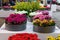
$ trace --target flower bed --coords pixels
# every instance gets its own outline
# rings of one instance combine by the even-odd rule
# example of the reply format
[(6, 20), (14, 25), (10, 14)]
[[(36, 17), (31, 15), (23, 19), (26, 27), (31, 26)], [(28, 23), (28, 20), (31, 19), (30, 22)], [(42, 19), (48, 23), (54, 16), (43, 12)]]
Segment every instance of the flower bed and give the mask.
[(38, 38), (37, 34), (33, 34), (23, 33), (22, 34), (18, 34), (10, 36), (8, 39), (9, 40), (41, 40), (39, 39)]

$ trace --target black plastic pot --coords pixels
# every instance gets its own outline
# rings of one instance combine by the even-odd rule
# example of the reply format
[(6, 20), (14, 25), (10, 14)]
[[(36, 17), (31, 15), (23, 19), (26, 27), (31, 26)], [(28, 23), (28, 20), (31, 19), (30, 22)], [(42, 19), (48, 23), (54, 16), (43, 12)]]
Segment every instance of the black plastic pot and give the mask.
[(3, 10), (7, 10), (6, 11), (10, 10), (10, 8), (3, 8)]
[(11, 8), (11, 10), (16, 10), (13, 8)]
[(0, 10), (2, 9), (1, 7)]
[(26, 29), (26, 23), (24, 23), (19, 25), (7, 24), (5, 22), (5, 29), (11, 31), (21, 31)]
[(55, 26), (46, 27), (42, 27), (34, 26), (33, 29), (33, 31), (41, 33), (51, 33), (55, 31)]
[(50, 11), (51, 9), (52, 8), (47, 8), (45, 9)]

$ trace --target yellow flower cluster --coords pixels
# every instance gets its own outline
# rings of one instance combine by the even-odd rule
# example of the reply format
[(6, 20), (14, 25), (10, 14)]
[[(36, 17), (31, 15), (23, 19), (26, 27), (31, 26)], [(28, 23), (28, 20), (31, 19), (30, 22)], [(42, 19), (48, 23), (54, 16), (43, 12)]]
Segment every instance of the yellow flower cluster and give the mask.
[(50, 36), (46, 38), (48, 39), (46, 40), (54, 40), (56, 39), (52, 36)]
[(16, 8), (16, 4), (15, 6), (9, 6), (14, 9)]
[(60, 40), (60, 36), (59, 34), (56, 38), (52, 36), (47, 37), (47, 40)]
[(45, 8), (44, 5), (41, 5), (40, 8)]
[(42, 20), (38, 19), (34, 19), (36, 20), (33, 20), (33, 24), (35, 24), (41, 26), (45, 25), (48, 26), (48, 25), (53, 26), (54, 23), (55, 25), (55, 23), (52, 19), (50, 20), (45, 20), (47, 19)]

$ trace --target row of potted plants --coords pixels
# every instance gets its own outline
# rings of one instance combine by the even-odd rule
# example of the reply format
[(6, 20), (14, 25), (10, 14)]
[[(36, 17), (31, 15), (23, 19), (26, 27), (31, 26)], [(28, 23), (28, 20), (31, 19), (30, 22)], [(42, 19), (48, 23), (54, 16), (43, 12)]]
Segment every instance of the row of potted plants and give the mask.
[(26, 11), (33, 11), (38, 10), (40, 5), (39, 4), (38, 2), (17, 2), (16, 5), (16, 9), (19, 11), (25, 10)]
[(15, 6), (11, 6), (7, 5), (6, 6), (2, 6), (0, 9), (9, 10), (15, 10)]
[(49, 7), (51, 6), (46, 6), (42, 5), (38, 2), (17, 2), (15, 6), (15, 9), (17, 9), (17, 11), (21, 11), (24, 10), (29, 12), (33, 12), (37, 10), (43, 10), (51, 8)]
[[(32, 21), (34, 26), (33, 29), (33, 31), (39, 32), (43, 33), (41, 32), (45, 33), (54, 32), (55, 30), (55, 21), (53, 20), (52, 19), (50, 15), (49, 16), (49, 12), (42, 11), (42, 14), (39, 14), (39, 13), (36, 15), (32, 17)], [(11, 14), (10, 16), (5, 19), (5, 23), (6, 27), (4, 27), (8, 30), (13, 31), (20, 31), (26, 29), (27, 17), (27, 15), (25, 14)]]
[(38, 2), (17, 2), (16, 5), (12, 6), (9, 5), (1, 7), (4, 9), (14, 9), (12, 10), (18, 9), (16, 10), (20, 11), (24, 10), (30, 12), (38, 10), (46, 10), (47, 8), (47, 10), (51, 8), (52, 7), (48, 5), (46, 6), (45, 6)]

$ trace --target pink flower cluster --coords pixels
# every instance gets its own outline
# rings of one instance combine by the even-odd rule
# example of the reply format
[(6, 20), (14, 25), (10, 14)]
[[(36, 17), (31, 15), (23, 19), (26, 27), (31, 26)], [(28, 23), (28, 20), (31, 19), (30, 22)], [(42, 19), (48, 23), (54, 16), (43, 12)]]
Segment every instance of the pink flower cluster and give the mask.
[(45, 15), (49, 15), (49, 12), (46, 10), (41, 12), (43, 13), (41, 14)]
[(27, 19), (25, 14), (10, 14), (10, 16), (5, 19), (6, 22), (12, 24), (20, 24), (26, 21)]
[(10, 8), (10, 6), (3, 6), (3, 8)]
[(51, 16), (50, 16), (48, 11), (42, 11), (42, 14), (37, 15), (33, 17), (33, 20), (38, 19), (42, 20), (47, 19), (51, 19)]

